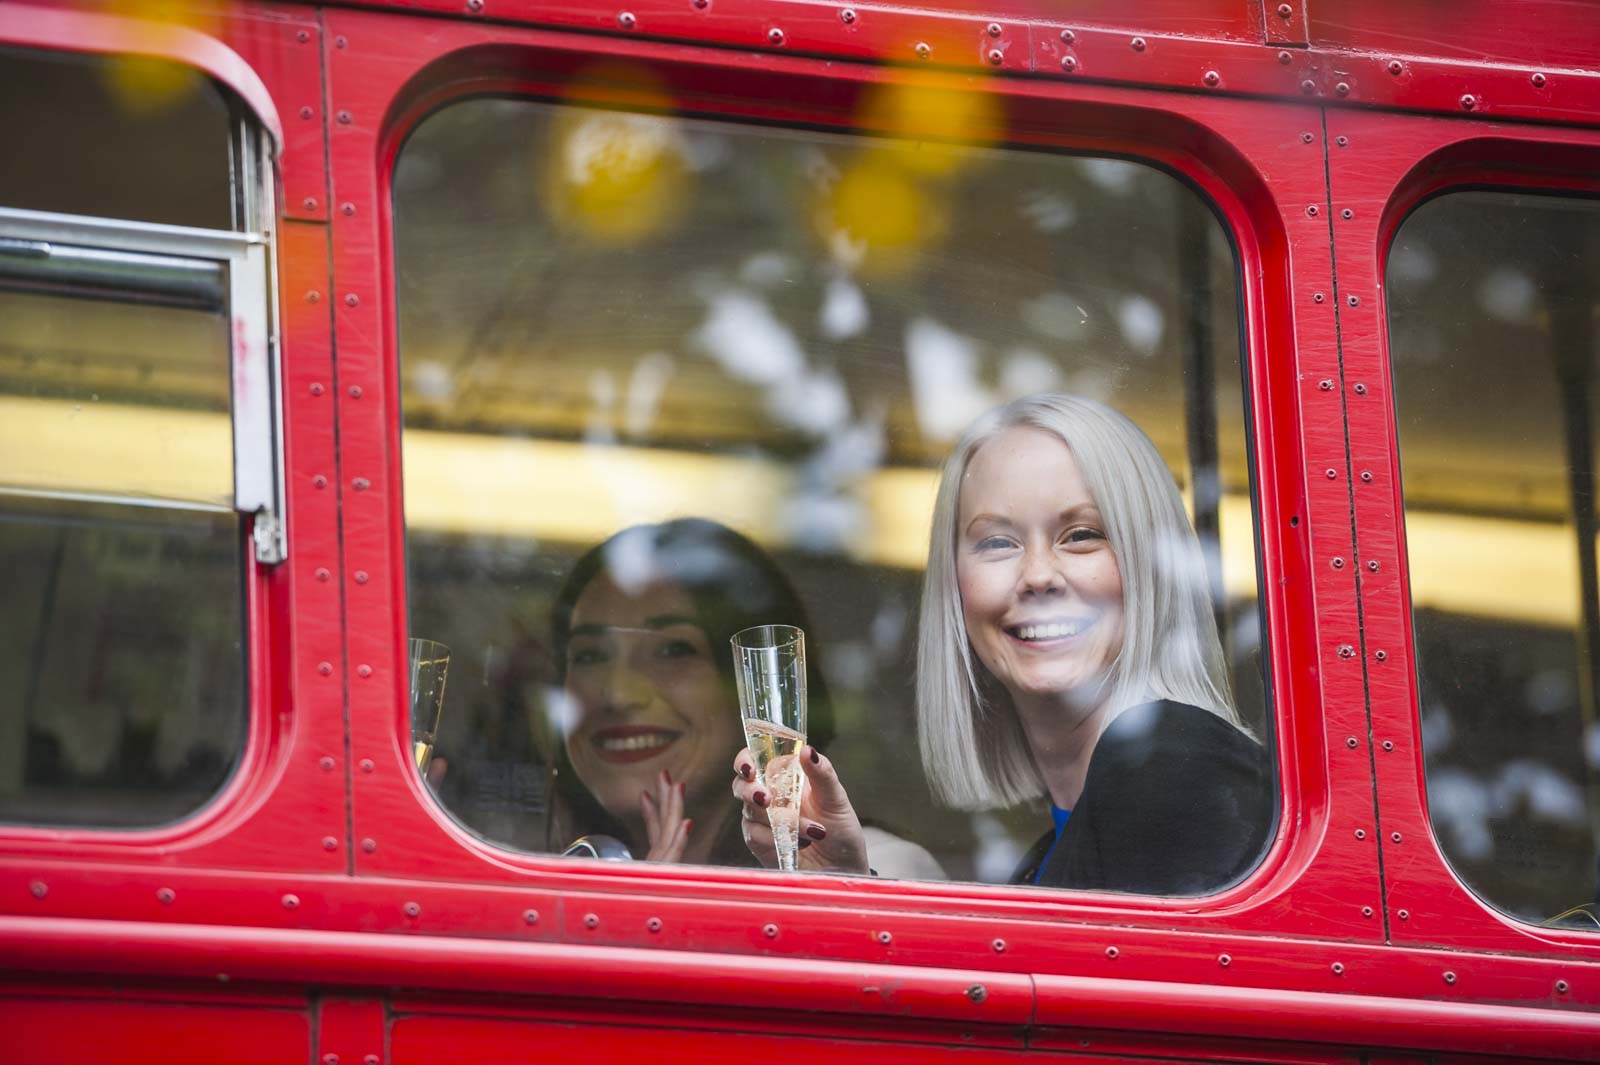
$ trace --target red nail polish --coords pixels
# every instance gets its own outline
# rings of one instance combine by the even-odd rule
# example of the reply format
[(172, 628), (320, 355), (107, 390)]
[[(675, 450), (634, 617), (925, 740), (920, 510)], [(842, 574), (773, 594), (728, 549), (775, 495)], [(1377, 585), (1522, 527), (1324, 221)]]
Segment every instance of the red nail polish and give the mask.
[(753, 794), (753, 800), (757, 806), (764, 809), (769, 804), (767, 796), (764, 792), (758, 791)]
[(742, 778), (747, 781), (753, 780), (754, 775), (752, 766), (747, 763), (740, 765), (739, 772)]
[(815, 765), (820, 765), (820, 755), (815, 747), (810, 747), (810, 760)]
[(692, 829), (694, 824), (693, 819), (686, 819), (684, 823), (684, 832), (686, 836)]
[(802, 850), (812, 845), (812, 839), (801, 837), (798, 842), (798, 849)]
[(806, 834), (815, 840), (820, 841), (826, 837), (826, 831), (821, 825), (813, 824), (806, 827)]

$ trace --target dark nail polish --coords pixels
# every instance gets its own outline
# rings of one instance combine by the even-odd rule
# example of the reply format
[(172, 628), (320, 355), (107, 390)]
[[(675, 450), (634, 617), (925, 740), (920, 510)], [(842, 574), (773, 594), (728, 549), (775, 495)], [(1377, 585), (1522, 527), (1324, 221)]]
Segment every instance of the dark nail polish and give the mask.
[(753, 800), (756, 805), (761, 808), (766, 808), (768, 804), (768, 797), (764, 792), (756, 791), (753, 795)]
[(810, 747), (810, 760), (815, 765), (820, 765), (820, 755), (815, 747)]
[(803, 850), (812, 845), (812, 839), (802, 837), (798, 842), (798, 849)]
[(747, 763), (739, 765), (739, 775), (747, 782), (754, 780), (754, 772), (752, 766)]
[(806, 827), (806, 834), (815, 840), (820, 841), (826, 837), (826, 830), (821, 825), (813, 824)]

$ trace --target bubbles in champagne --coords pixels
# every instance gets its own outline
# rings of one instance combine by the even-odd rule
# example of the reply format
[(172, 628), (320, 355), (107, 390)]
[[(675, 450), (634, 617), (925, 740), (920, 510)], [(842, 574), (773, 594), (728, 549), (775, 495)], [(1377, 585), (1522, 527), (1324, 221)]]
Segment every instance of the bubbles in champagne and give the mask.
[(757, 769), (769, 797), (767, 812), (774, 838), (780, 869), (791, 871), (795, 869), (798, 849), (799, 809), (803, 793), (804, 777), (798, 755), (805, 742), (805, 735), (772, 723), (745, 718), (744, 725), (748, 744), (756, 759)]

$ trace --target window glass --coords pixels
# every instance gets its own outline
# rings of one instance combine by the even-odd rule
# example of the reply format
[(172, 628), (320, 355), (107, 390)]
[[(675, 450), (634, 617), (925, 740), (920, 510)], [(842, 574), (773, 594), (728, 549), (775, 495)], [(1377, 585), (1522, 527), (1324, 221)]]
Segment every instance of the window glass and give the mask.
[(98, 57), (59, 52), (0, 50), (0, 142), (10, 146), (0, 169), (0, 205), (15, 208), (220, 229), (233, 227), (234, 199), (231, 182), (230, 113), (224, 95), (202, 74), (177, 64), (141, 57)]
[[(1595, 726), (1596, 670), (1600, 665), (1600, 616), (1596, 588), (1595, 440), (1600, 350), (1600, 200), (1508, 192), (1466, 191), (1439, 196), (1416, 210), (1398, 230), (1388, 263), (1390, 342), (1403, 471), (1408, 550), (1430, 812), (1438, 839), (1457, 874), (1489, 903), (1526, 920), (1548, 920), (1597, 898), (1596, 838), (1600, 828), (1600, 733)], [(1595, 917), (1578, 912), (1563, 921), (1600, 929)]]
[[(1121, 412), (1154, 441), (1153, 464), (1198, 530), (1197, 614), (1221, 634), (1216, 670), (1256, 742), (1228, 724), (1215, 734), (1253, 777), (1247, 810), (1217, 818), (1244, 826), (1246, 858), (1170, 890), (1215, 891), (1251, 865), (1271, 823), (1270, 760), (1242, 389), (1238, 267), (1227, 235), (1201, 198), (1173, 175), (1133, 161), (761, 127), (481, 97), (445, 106), (414, 131), (396, 161), (394, 194), (411, 634), (450, 647), (449, 681), (427, 775), (455, 818), (490, 839), (532, 851), (561, 851), (580, 834), (615, 836), (637, 857), (658, 856), (641, 803), (664, 767), (685, 779), (691, 841), (681, 859), (749, 865), (729, 787), (741, 737), (725, 628), (741, 615), (700, 571), (732, 565), (760, 595), (755, 621), (804, 619), (812, 674), (811, 737), (833, 762), (867, 828), (873, 867), (881, 874), (1006, 882), (1052, 822), (1042, 794), (972, 811), (936, 801), (918, 754), (915, 663), (921, 593), (939, 467), (973, 419), (1008, 399), (1064, 391)], [(958, 116), (969, 100), (880, 97), (867, 108)], [(1128, 880), (1119, 890), (1168, 890)]]

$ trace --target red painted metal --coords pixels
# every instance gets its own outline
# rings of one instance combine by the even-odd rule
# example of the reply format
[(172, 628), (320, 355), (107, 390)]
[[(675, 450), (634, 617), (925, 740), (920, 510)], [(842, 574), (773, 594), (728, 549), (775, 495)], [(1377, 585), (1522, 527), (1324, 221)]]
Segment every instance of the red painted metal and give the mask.
[[(1544, 22), (1511, 23), (1485, 6), (1355, 2), (1338, 9), (1226, 0), (1078, 4), (1068, 18), (1047, 0), (1013, 0), (1000, 12), (944, 2), (911, 8), (788, 0), (574, 2), (419, 0), (357, 9), (237, 3), (205, 34), (171, 31), (167, 53), (218, 75), (281, 136), (279, 249), (291, 560), (249, 574), (251, 726), (242, 768), (212, 806), (174, 829), (125, 833), (0, 828), (0, 966), (29, 984), (0, 986), (0, 1025), (28, 1034), (10, 1060), (84, 1061), (113, 1036), (120, 1060), (407, 1061), (814, 1051), (886, 1059), (1044, 1049), (1096, 1056), (1346, 1062), (1371, 1049), (1600, 1060), (1600, 940), (1577, 932), (1529, 928), (1488, 910), (1457, 882), (1430, 839), (1423, 786), (1381, 286), (1384, 249), (1404, 212), (1424, 193), (1456, 180), (1570, 181), (1600, 160), (1600, 44), (1569, 4), (1528, 3)], [(564, 96), (571, 73), (602, 56), (648, 64), (688, 111), (745, 119), (853, 129), (853, 101), (875, 83), (913, 80), (1003, 101), (997, 141), (1141, 157), (1181, 174), (1210, 199), (1238, 243), (1283, 816), (1272, 855), (1245, 884), (1208, 900), (1163, 900), (988, 887), (591, 864), (503, 853), (463, 833), (424, 795), (403, 745), (404, 550), (389, 175), (402, 138), (425, 111), (469, 91)], [(0, 41), (34, 47), (119, 48), (102, 15), (0, 4)], [(179, 1045), (155, 1035), (180, 1006), (199, 1018)], [(108, 1002), (108, 976), (141, 1001)]]

